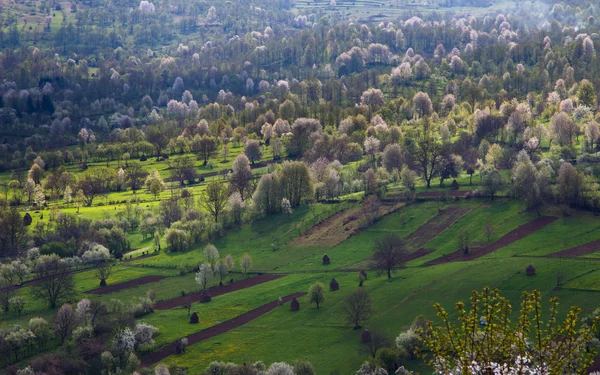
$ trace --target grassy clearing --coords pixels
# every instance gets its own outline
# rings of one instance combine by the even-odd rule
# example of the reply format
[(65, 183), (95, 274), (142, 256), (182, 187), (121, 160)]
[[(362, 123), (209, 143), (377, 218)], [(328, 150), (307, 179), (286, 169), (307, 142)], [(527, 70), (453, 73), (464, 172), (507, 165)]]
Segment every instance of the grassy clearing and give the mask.
[[(318, 204), (298, 207), (289, 217), (283, 214), (275, 215), (255, 221), (236, 230), (231, 231), (221, 239), (214, 241), (215, 246), (220, 250), (222, 257), (230, 253), (237, 261), (245, 253), (249, 253), (252, 257), (255, 270), (280, 270), (281, 267), (293, 265), (296, 260), (304, 258), (308, 254), (316, 250), (310, 247), (295, 249), (293, 253), (287, 250), (286, 244), (291, 240), (317, 223), (343, 209), (352, 205), (350, 202), (340, 204)], [(153, 267), (176, 268), (183, 264), (200, 264), (203, 260), (203, 246), (184, 253), (162, 253), (158, 256), (141, 260), (135, 264)]]
[(496, 256), (513, 256), (517, 255), (538, 256), (542, 256), (588, 243), (600, 237), (600, 222), (590, 213), (580, 212), (564, 220), (560, 219), (545, 227), (533, 234), (496, 252)]
[[(331, 259), (331, 264), (336, 267), (348, 267), (346, 266), (358, 267), (369, 266), (362, 261), (372, 256), (373, 252), (373, 243), (375, 239), (388, 233), (395, 233), (401, 237), (405, 237), (416, 230), (438, 214), (438, 204), (435, 202), (425, 202), (404, 207), (397, 212), (385, 217), (375, 224), (363, 231), (340, 244), (327, 251)], [(440, 206), (441, 209), (446, 206)]]
[[(598, 307), (595, 293), (600, 291), (597, 260), (570, 260), (539, 257), (545, 254), (581, 244), (597, 238), (597, 219), (586, 213), (576, 213), (564, 221), (559, 220), (537, 232), (478, 260), (423, 267), (422, 263), (455, 250), (458, 230), (467, 229), (473, 242), (487, 242), (482, 225), (490, 220), (496, 229), (489, 241), (494, 241), (519, 226), (534, 219), (535, 213), (524, 212), (522, 203), (513, 200), (461, 199), (457, 202), (422, 201), (406, 206), (332, 248), (307, 244), (300, 246), (290, 244), (303, 230), (343, 209), (353, 209), (357, 204), (349, 202), (331, 205), (299, 206), (291, 216), (276, 215), (245, 225), (215, 242), (222, 256), (231, 253), (236, 260), (247, 251), (254, 258), (254, 269), (288, 273), (286, 277), (245, 289), (216, 297), (208, 304), (193, 303), (191, 310), (200, 314), (200, 325), (190, 325), (186, 309), (179, 307), (147, 315), (141, 320), (159, 327), (155, 350), (172, 341), (223, 322), (285, 295), (305, 291), (317, 280), (327, 285), (333, 276), (341, 284), (340, 292), (327, 292), (327, 300), (319, 311), (308, 303), (306, 297), (300, 298), (301, 310), (295, 313), (289, 312), (289, 304), (227, 333), (189, 347), (186, 355), (168, 357), (165, 363), (188, 367), (192, 373), (200, 372), (213, 360), (244, 362), (262, 360), (266, 362), (306, 359), (313, 363), (318, 373), (353, 373), (367, 357), (358, 354), (361, 333), (344, 324), (342, 305), (343, 297), (358, 286), (356, 272), (342, 270), (371, 256), (373, 240), (391, 231), (405, 238), (450, 205), (469, 206), (472, 210), (424, 246), (437, 252), (408, 264), (394, 273), (391, 283), (371, 270), (364, 287), (372, 294), (374, 315), (366, 327), (383, 329), (393, 339), (420, 313), (434, 319), (433, 303), (438, 302), (451, 311), (455, 302), (468, 299), (472, 290), (487, 286), (499, 288), (517, 310), (522, 290), (539, 289), (546, 298), (557, 296), (561, 298), (560, 310), (563, 314), (570, 305), (579, 305), (586, 314)], [(161, 301), (199, 290), (192, 274), (180, 275), (176, 269), (180, 264), (195, 265), (203, 260), (202, 246), (186, 253), (161, 253), (157, 256), (116, 266), (108, 285), (149, 275), (162, 275), (168, 277), (153, 283), (105, 295), (87, 295), (82, 292), (97, 287), (97, 281), (89, 270), (76, 275), (78, 298), (117, 299), (131, 301), (152, 289)], [(40, 302), (31, 302), (26, 316), (2, 315), (5, 324), (24, 323), (31, 317), (40, 315), (50, 320), (53, 314)], [(406, 363), (408, 368), (425, 373), (430, 371), (421, 361)], [(535, 276), (525, 276), (525, 268), (532, 263), (538, 272)], [(326, 251), (332, 262), (330, 266), (321, 266), (321, 257)], [(226, 278), (244, 278), (238, 272)], [(563, 288), (555, 289), (559, 278)], [(18, 292), (28, 294), (28, 287)], [(545, 214), (554, 214), (550, 208)]]
[[(343, 297), (358, 286), (354, 273), (334, 275), (342, 286), (340, 292), (327, 292), (328, 299), (319, 310), (307, 304), (306, 297), (300, 298), (301, 310), (292, 314), (287, 305), (233, 331), (189, 347), (186, 355), (169, 357), (165, 363), (188, 367), (195, 373), (201, 371), (213, 360), (244, 362), (263, 360), (268, 363), (275, 361), (292, 361), (299, 358), (312, 361), (318, 373), (352, 373), (366, 357), (347, 354), (358, 353), (360, 334), (343, 323), (342, 305)], [(376, 278), (371, 276), (364, 286), (373, 296), (375, 314), (366, 327), (383, 329), (393, 338), (420, 313), (434, 319), (433, 303), (441, 301), (446, 309), (452, 310), (455, 301), (467, 300), (472, 290), (488, 286), (500, 288), (503, 294), (517, 307), (522, 290), (537, 288), (544, 292), (544, 299), (555, 295), (563, 298), (561, 313), (572, 303), (577, 301), (588, 313), (597, 306), (594, 301), (580, 301), (586, 293), (575, 291), (565, 296), (564, 291), (552, 291), (554, 272), (564, 267), (556, 260), (550, 260), (547, 267), (540, 267), (536, 277), (528, 277), (523, 273), (528, 260), (510, 258), (499, 261), (478, 261), (470, 263), (454, 263), (424, 268), (411, 268), (398, 270), (391, 283), (382, 277)], [(582, 268), (573, 261), (566, 265), (569, 272), (566, 278), (574, 278), (590, 270)], [(303, 274), (307, 286), (313, 280), (327, 281), (330, 275), (317, 275)], [(411, 368), (423, 371), (427, 368), (415, 362), (406, 364)], [(262, 297), (267, 301), (277, 298), (277, 293)], [(223, 296), (223, 299), (235, 298), (234, 294)], [(282, 289), (281, 295), (292, 289)], [(303, 287), (300, 280), (296, 288)], [(279, 280), (268, 284), (276, 284)]]
[(464, 229), (468, 232), (472, 243), (489, 243), (485, 234), (484, 224), (488, 222), (492, 223), (494, 230), (489, 242), (495, 241), (511, 231), (535, 218), (535, 214), (532, 214), (523, 212), (524, 207), (520, 202), (507, 199), (496, 199), (495, 203), (487, 199), (475, 199), (471, 201), (462, 200), (460, 204), (465, 204), (472, 205), (478, 208), (469, 212), (454, 224), (424, 246), (426, 249), (435, 249), (435, 252), (411, 262), (411, 265), (420, 265), (445, 254), (452, 253), (458, 249), (456, 239), (459, 232)]

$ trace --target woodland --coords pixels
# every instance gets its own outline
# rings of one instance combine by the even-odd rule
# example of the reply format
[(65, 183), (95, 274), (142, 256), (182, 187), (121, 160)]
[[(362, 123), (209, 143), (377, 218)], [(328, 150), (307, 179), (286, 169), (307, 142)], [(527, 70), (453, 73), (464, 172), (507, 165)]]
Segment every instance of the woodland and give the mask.
[(594, 1), (350, 0), (70, 0), (0, 0), (0, 373), (26, 375), (64, 374), (375, 375), (600, 374), (600, 307), (594, 298), (600, 291), (600, 58), (600, 4)]

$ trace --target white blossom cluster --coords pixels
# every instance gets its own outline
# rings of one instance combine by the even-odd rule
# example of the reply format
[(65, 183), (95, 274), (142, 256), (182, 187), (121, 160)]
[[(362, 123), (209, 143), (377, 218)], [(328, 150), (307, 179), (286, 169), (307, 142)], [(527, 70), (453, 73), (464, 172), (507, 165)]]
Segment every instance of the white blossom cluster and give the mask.
[[(512, 363), (499, 363), (495, 362), (483, 363), (479, 363), (475, 361), (466, 366), (467, 371), (466, 373), (470, 375), (486, 375), (490, 374), (497, 375), (547, 375), (550, 373), (547, 366), (534, 364), (531, 358), (524, 356), (516, 356)], [(445, 375), (463, 375), (462, 367), (460, 364), (452, 371), (446, 370), (447, 366), (448, 365), (439, 359), (435, 365), (436, 370), (436, 374)]]

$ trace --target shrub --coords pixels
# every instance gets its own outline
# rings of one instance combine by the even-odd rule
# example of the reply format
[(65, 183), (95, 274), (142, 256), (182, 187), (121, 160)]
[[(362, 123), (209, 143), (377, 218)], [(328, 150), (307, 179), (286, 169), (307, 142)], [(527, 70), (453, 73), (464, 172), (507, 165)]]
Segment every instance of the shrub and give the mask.
[(166, 242), (169, 247), (170, 251), (177, 252), (186, 250), (188, 246), (188, 237), (187, 233), (182, 230), (170, 228), (167, 232), (165, 239)]
[(74, 255), (74, 249), (69, 248), (65, 242), (50, 242), (40, 247), (40, 254), (44, 255), (48, 255), (55, 254), (62, 258), (70, 257)]

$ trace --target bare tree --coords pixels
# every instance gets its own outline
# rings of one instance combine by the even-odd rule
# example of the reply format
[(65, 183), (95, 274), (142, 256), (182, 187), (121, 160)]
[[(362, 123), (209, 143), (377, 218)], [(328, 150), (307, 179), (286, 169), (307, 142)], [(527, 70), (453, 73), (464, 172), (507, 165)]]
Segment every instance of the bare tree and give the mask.
[(374, 359), (379, 349), (392, 346), (392, 340), (380, 329), (373, 329), (369, 331), (370, 339), (365, 342), (362, 342), (359, 350), (360, 354), (366, 355), (370, 355)]
[(386, 272), (388, 279), (392, 278), (391, 274), (392, 270), (401, 265), (408, 252), (404, 242), (396, 233), (390, 233), (382, 237), (375, 240), (374, 248), (373, 265), (380, 273)]
[(77, 324), (77, 317), (71, 305), (65, 303), (59, 310), (54, 320), (53, 325), (54, 330), (57, 336), (59, 336), (61, 340), (62, 345), (71, 334)]
[(348, 294), (343, 303), (343, 309), (347, 323), (350, 324), (354, 324), (354, 329), (360, 328), (362, 324), (370, 318), (372, 314), (372, 304), (371, 297), (365, 289), (359, 288)]
[(87, 170), (79, 180), (79, 188), (83, 193), (86, 206), (91, 206), (95, 197), (100, 194), (107, 193), (117, 174), (114, 170), (104, 167), (98, 167)]
[(131, 162), (126, 169), (127, 180), (130, 187), (134, 193), (141, 188), (143, 184), (148, 173), (139, 162)]
[(461, 229), (458, 233), (457, 236), (457, 244), (460, 250), (462, 250), (466, 256), (469, 252), (470, 240), (470, 236), (469, 232), (465, 229)]
[(52, 309), (56, 308), (58, 301), (69, 298), (75, 294), (75, 284), (71, 270), (68, 264), (55, 255), (46, 256), (35, 264), (33, 271), (34, 274), (39, 281), (32, 287), (32, 293), (35, 298), (46, 300)]
[(166, 125), (153, 125), (146, 128), (145, 133), (147, 141), (151, 143), (154, 147), (157, 159), (169, 143), (169, 133)]
[(326, 298), (324, 285), (319, 282), (316, 283), (310, 286), (308, 294), (309, 301), (310, 303), (314, 303), (317, 305), (317, 309), (319, 309), (321, 303), (323, 303)]
[(203, 195), (202, 204), (205, 209), (211, 213), (214, 218), (214, 222), (218, 222), (219, 216), (225, 209), (227, 205), (229, 198), (228, 190), (224, 185), (217, 181), (211, 181), (206, 187), (206, 189)]
[(422, 131), (422, 135), (418, 141), (416, 150), (412, 156), (413, 157), (418, 170), (423, 177), (426, 183), (426, 187), (430, 189), (432, 178), (436, 176), (439, 172), (440, 165), (439, 161), (443, 155), (443, 148), (440, 142), (435, 138), (428, 119), (425, 117)]
[(183, 156), (169, 161), (169, 165), (171, 172), (171, 178), (179, 182), (182, 187), (186, 180), (191, 183), (194, 182), (197, 177), (196, 171), (193, 158), (189, 156)]
[(233, 162), (232, 167), (233, 172), (232, 172), (229, 184), (229, 188), (231, 192), (237, 192), (241, 195), (242, 201), (247, 196), (251, 195), (251, 186), (250, 182), (252, 178), (252, 172), (250, 167), (250, 163), (248, 157), (244, 154), (239, 154)]
[(217, 141), (215, 137), (205, 135), (200, 138), (198, 148), (200, 157), (203, 161), (203, 165), (206, 166), (210, 158), (213, 154), (216, 149), (217, 145)]
[(28, 231), (23, 219), (16, 207), (11, 207), (11, 208), (1, 213), (0, 222), (0, 247), (0, 255), (15, 254), (24, 246), (27, 239), (27, 235)]
[(0, 305), (6, 314), (10, 309), (10, 300), (14, 294), (15, 289), (16, 289), (14, 285), (10, 282), (4, 278), (0, 277)]

